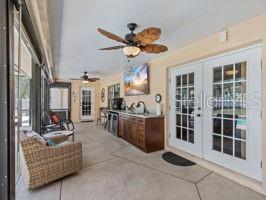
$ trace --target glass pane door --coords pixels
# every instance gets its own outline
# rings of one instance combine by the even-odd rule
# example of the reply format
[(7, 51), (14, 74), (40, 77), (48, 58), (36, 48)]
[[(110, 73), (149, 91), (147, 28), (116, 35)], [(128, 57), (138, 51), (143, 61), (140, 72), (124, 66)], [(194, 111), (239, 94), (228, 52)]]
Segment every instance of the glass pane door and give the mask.
[(257, 47), (226, 55), (204, 62), (204, 92), (206, 96), (207, 102), (203, 115), (204, 131), (204, 139), (203, 143), (204, 153), (204, 157), (208, 160), (230, 169), (238, 172), (255, 179), (261, 180), (261, 169), (260, 165), (261, 159), (261, 149), (260, 145), (261, 141), (261, 76), (260, 78), (261, 70), (260, 66), (261, 56), (261, 48)]
[(170, 135), (171, 133), (170, 142), (171, 145), (186, 151), (193, 154), (201, 156), (202, 155), (201, 150), (201, 111), (202, 113), (200, 102), (202, 78), (202, 64), (196, 64), (188, 66), (175, 69), (170, 72), (171, 79), (170, 94), (170, 109), (171, 120), (170, 123)]
[(90, 120), (93, 119), (93, 108), (94, 110), (93, 103), (93, 89), (87, 88), (81, 88), (80, 95), (80, 117), (82, 121), (86, 120)]
[(262, 177), (261, 174), (261, 112), (262, 108), (261, 95), (261, 47), (258, 45), (249, 48), (203, 61), (201, 63), (178, 67), (170, 71), (170, 75), (171, 79), (170, 84), (169, 101), (170, 107), (169, 120), (169, 145), (198, 156), (224, 167), (260, 181)]
[(83, 90), (82, 93), (82, 115), (85, 116), (87, 115), (91, 115), (91, 91), (89, 90)]

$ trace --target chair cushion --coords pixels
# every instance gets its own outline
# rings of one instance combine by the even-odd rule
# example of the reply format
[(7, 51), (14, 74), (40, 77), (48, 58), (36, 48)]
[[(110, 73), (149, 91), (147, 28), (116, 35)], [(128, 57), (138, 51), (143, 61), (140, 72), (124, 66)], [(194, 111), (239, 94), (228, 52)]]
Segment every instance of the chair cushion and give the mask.
[(34, 131), (29, 131), (31, 132), (27, 132), (26, 135), (26, 136), (30, 138), (34, 138), (41, 142), (42, 143), (46, 145), (46, 143), (45, 139), (36, 132)]
[(63, 142), (58, 144), (57, 146), (64, 146), (68, 144), (72, 144), (70, 143), (72, 142), (66, 141)]
[(50, 132), (43, 135), (44, 138), (48, 138), (53, 136), (63, 134), (67, 136), (69, 136), (73, 134), (75, 132), (71, 131), (52, 131), (54, 132)]

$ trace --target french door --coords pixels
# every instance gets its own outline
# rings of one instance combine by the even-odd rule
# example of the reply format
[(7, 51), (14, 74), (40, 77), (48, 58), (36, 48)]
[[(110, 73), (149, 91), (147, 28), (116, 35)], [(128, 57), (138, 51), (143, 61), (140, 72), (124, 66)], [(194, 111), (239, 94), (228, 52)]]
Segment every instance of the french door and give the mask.
[[(255, 46), (217, 57), (208, 59), (195, 64), (175, 69), (170, 71), (171, 80), (170, 89), (170, 105), (172, 105), (170, 111), (170, 145), (198, 156), (222, 166), (257, 180), (261, 181), (261, 47)], [(194, 74), (193, 86), (187, 82), (187, 86), (183, 86), (183, 79), (189, 78), (192, 73)], [(186, 129), (188, 138), (191, 130), (194, 135), (194, 142), (190, 142), (186, 137)], [(193, 87), (194, 100), (191, 100), (191, 91)], [(179, 83), (179, 77), (181, 77), (181, 86)], [(185, 104), (188, 100), (189, 104)]]
[(80, 90), (80, 120), (82, 121), (93, 120), (94, 118), (94, 89), (85, 87), (81, 87)]
[(170, 140), (170, 145), (178, 147), (200, 157), (202, 153), (202, 117), (201, 119), (202, 111), (201, 105), (202, 75), (202, 64), (195, 64), (189, 66), (176, 69), (172, 71), (171, 70), (170, 99), (171, 110), (170, 115), (170, 131), (171, 135)]

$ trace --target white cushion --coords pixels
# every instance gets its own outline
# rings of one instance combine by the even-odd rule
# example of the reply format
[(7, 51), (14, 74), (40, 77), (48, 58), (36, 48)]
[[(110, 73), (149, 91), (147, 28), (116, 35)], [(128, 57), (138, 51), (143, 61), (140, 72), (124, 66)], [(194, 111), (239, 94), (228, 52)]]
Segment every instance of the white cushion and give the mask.
[(71, 131), (52, 131), (54, 132), (45, 133), (47, 134), (43, 135), (43, 137), (47, 138), (62, 134), (67, 135), (65, 136), (69, 136), (73, 134), (75, 132)]
[(27, 132), (26, 135), (27, 137), (31, 138), (35, 138), (44, 144), (46, 144), (46, 142), (43, 137), (41, 137), (38, 133), (34, 131), (29, 131), (31, 132)]
[(59, 146), (64, 146), (71, 143), (72, 142), (66, 141), (63, 142), (56, 145)]

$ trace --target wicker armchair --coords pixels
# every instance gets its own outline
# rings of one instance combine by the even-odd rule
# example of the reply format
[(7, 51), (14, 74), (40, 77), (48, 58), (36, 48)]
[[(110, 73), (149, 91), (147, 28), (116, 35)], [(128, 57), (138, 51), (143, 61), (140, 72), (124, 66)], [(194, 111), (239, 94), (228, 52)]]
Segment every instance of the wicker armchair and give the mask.
[[(48, 146), (37, 139), (28, 137), (25, 134), (21, 139), (21, 147), (22, 151), (21, 155), (22, 173), (22, 177), (28, 188), (29, 189), (33, 189), (54, 181), (78, 171), (82, 168), (82, 144), (79, 142), (69, 142), (65, 144), (61, 144), (57, 146), (52, 147)], [(63, 138), (58, 137), (54, 138), (55, 142), (59, 142), (63, 141)]]

